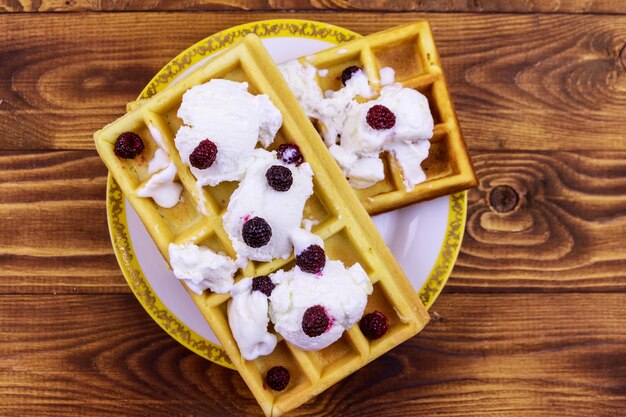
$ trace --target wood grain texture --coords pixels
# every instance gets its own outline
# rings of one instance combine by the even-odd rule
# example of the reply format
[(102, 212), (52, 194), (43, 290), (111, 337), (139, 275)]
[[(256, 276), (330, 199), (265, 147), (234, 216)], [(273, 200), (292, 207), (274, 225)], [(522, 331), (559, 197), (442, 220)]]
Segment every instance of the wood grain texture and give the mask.
[[(470, 191), (466, 232), (460, 255), (453, 273), (454, 280), (449, 284), (455, 291), (490, 292), (511, 291), (623, 291), (626, 287), (626, 253), (623, 249), (626, 232), (626, 152), (477, 152), (473, 156), (480, 186)], [(0, 170), (8, 180), (0, 184), (0, 256), (4, 266), (0, 271), (0, 293), (31, 292), (128, 292), (113, 255), (107, 229), (105, 207), (106, 169), (94, 151), (59, 151), (55, 152), (0, 152)], [(503, 185), (511, 187), (519, 196), (519, 203), (507, 212), (499, 213), (492, 208), (490, 190)]]
[[(217, 31), (248, 21), (289, 17), (328, 21), (365, 34), (417, 19), (430, 19), (481, 185), (469, 193), (468, 223), (462, 250), (446, 289), (433, 308), (433, 319), (424, 332), (338, 384), (291, 415), (296, 416), (374, 416), (607, 417), (626, 415), (626, 315), (626, 148), (623, 117), (626, 106), (626, 15), (626, 2), (619, 0), (449, 0), (399, 1), (377, 0), (182, 0), (8, 0), (0, 1), (0, 344), (0, 416), (117, 416), (260, 415), (260, 409), (237, 373), (206, 361), (177, 343), (157, 326), (134, 298), (121, 275), (110, 246), (105, 211), (106, 170), (93, 149), (91, 133), (119, 116), (160, 67), (189, 45)], [(169, 10), (272, 10), (285, 8), (323, 12), (305, 13), (160, 13)], [(138, 13), (1, 13), (29, 11), (109, 11), (152, 10)], [(380, 9), (450, 13), (378, 13)]]
[[(467, 224), (463, 245), (453, 275), (456, 279), (450, 284), (458, 290), (489, 291), (501, 290), (516, 291), (544, 290), (573, 291), (605, 290), (622, 291), (626, 288), (626, 253), (623, 249), (626, 232), (626, 152), (485, 152), (474, 155), (474, 163), (480, 183), (478, 188), (470, 191)], [(517, 194), (520, 200), (509, 212), (497, 213), (490, 201), (491, 191), (500, 186), (510, 186)]]
[(67, 151), (57, 152), (6, 152), (0, 152), (0, 171), (3, 179), (0, 183), (0, 274), (0, 292), (6, 293), (38, 291), (44, 293), (85, 291), (92, 292), (110, 291), (125, 292), (129, 291), (116, 263), (112, 250), (106, 220), (105, 191), (107, 170), (94, 151), (86, 152)]
[(188, 11), (207, 10), (215, 11), (250, 10), (265, 11), (282, 10), (322, 10), (345, 11), (412, 11), (445, 12), (531, 12), (554, 13), (626, 13), (626, 4), (621, 0), (528, 0), (520, 1), (498, 0), (423, 0), (419, 1), (407, 0), (262, 0), (5, 0), (4, 4), (0, 5), (0, 12), (66, 12), (89, 11), (167, 11), (184, 10)]
[[(470, 150), (557, 150), (588, 149), (626, 150), (623, 116), (626, 100), (626, 16), (441, 14), (388, 14), (382, 18), (374, 14), (303, 14), (121, 13), (104, 14), (4, 14), (0, 15), (0, 84), (0, 131), (4, 132), (0, 150), (93, 149), (91, 138), (93, 132), (123, 113), (125, 103), (134, 98), (160, 67), (186, 47), (215, 32), (243, 22), (280, 17), (304, 18), (328, 21), (362, 33), (368, 33), (422, 18), (431, 20), (449, 83)], [(168, 37), (158, 38), (163, 28), (167, 28)]]
[[(475, 152), (473, 158), (480, 184), (478, 188), (470, 191), (466, 232), (460, 255), (453, 273), (454, 280), (449, 284), (455, 291), (490, 292), (511, 291), (623, 291), (626, 287), (626, 253), (623, 249), (626, 232), (626, 152), (548, 152)], [(8, 178), (0, 186), (0, 256), (4, 267), (0, 272), (0, 293), (31, 292), (128, 292), (113, 255), (107, 229), (104, 199), (106, 187), (106, 170), (94, 151), (59, 151), (55, 152), (0, 152), (0, 171)], [(519, 195), (519, 201), (511, 210), (499, 214), (492, 206), (490, 190), (503, 185), (511, 187)]]
[[(292, 416), (330, 415), (353, 416), (512, 416), (612, 416), (626, 404), (623, 375), (626, 371), (623, 353), (626, 348), (626, 317), (618, 312), (626, 302), (625, 294), (551, 295), (482, 295), (444, 294), (434, 307), (436, 315), (423, 333), (367, 366), (294, 412)], [(5, 296), (0, 296), (0, 336), (2, 340), (0, 360), (0, 412), (3, 416), (32, 415), (124, 415), (128, 416), (215, 415), (225, 416), (260, 415), (260, 410), (237, 373), (204, 360), (181, 346), (158, 328), (130, 295)]]

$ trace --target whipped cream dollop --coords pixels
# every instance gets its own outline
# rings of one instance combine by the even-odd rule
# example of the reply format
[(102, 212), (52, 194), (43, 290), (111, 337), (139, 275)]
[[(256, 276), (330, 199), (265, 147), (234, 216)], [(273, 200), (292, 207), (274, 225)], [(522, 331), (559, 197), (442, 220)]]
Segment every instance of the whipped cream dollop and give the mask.
[[(239, 181), (253, 158), (252, 153), (258, 141), (264, 148), (270, 145), (282, 123), (282, 115), (266, 94), (254, 95), (248, 92), (248, 84), (221, 79), (214, 79), (206, 83), (194, 87), (185, 92), (178, 113), (185, 125), (178, 130), (174, 141), (183, 162), (189, 165), (192, 173), (201, 185), (209, 185), (214, 186), (224, 181)], [(190, 166), (189, 157), (199, 143), (206, 139), (211, 141), (217, 146), (217, 155), (213, 164), (204, 170)]]
[(391, 84), (395, 82), (395, 71), (393, 68), (389, 67), (384, 67), (379, 70), (380, 85), (385, 86)]
[(170, 161), (163, 149), (159, 148), (155, 152), (153, 158), (149, 161), (148, 168), (148, 174), (152, 174), (161, 170), (167, 168), (170, 163)]
[(198, 294), (202, 294), (204, 290), (209, 289), (214, 292), (219, 293), (226, 293), (230, 291), (234, 282), (233, 276), (238, 268), (235, 263), (230, 257), (216, 253), (209, 248), (192, 244), (182, 244), (182, 245), (171, 243), (168, 248), (169, 256), (169, 262), (176, 277), (183, 282), (194, 292)]
[(177, 174), (176, 166), (170, 161), (165, 153), (162, 149), (158, 148), (148, 165), (148, 174), (153, 174), (146, 183), (135, 192), (140, 197), (151, 198), (160, 206), (166, 208), (172, 208), (178, 203), (183, 189), (182, 185), (174, 181)]
[(269, 317), (268, 312), (268, 300), (266, 295), (260, 291), (252, 291), (252, 278), (244, 278), (235, 284), (231, 290), (231, 299), (228, 304), (227, 310), (229, 325), (243, 358), (247, 360), (253, 360), (261, 356), (269, 355), (275, 349), (277, 342), (276, 336), (268, 332)]
[(312, 64), (302, 65), (298, 60), (290, 60), (278, 65), (279, 68), (288, 85), (304, 111), (310, 117), (317, 118), (317, 109), (318, 103), (324, 99), (323, 93), (316, 80), (317, 70)]
[[(367, 296), (372, 293), (372, 285), (364, 269), (357, 263), (347, 269), (341, 261), (327, 259), (323, 271), (318, 274), (305, 273), (297, 266), (290, 271), (279, 270), (270, 277), (276, 285), (270, 297), (270, 317), (274, 325), (274, 329), (290, 343), (303, 350), (317, 350), (325, 348), (339, 339), (345, 330), (350, 329), (362, 316), (367, 303)], [(306, 310), (315, 306), (322, 306), (329, 319), (329, 324), (324, 333), (314, 337), (309, 336), (303, 332), (303, 318)], [(291, 234), (296, 256), (311, 245), (323, 246), (323, 240), (318, 236), (300, 229)]]
[[(223, 217), (223, 225), (231, 240), (234, 248), (238, 255), (238, 264), (243, 266), (248, 259), (259, 261), (270, 261), (276, 258), (286, 259), (291, 255), (292, 247), (289, 235), (293, 230), (299, 228), (302, 220), (303, 209), (307, 199), (313, 194), (312, 170), (309, 164), (305, 162), (298, 166), (291, 164), (287, 164), (278, 159), (275, 152), (269, 152), (263, 149), (254, 149), (253, 158), (247, 169), (244, 177), (231, 197), (226, 211)], [(244, 224), (255, 217), (260, 217), (268, 223), (271, 229), (271, 238), (265, 245), (255, 248), (246, 244), (242, 232)], [(287, 191), (278, 191), (269, 186), (266, 174), (271, 166), (280, 166), (289, 169), (293, 180), (291, 185)]]
[[(384, 151), (392, 152), (403, 171), (405, 188), (410, 191), (417, 184), (424, 181), (426, 177), (420, 166), (421, 162), (428, 156), (429, 140), (433, 135), (434, 123), (429, 107), (427, 98), (416, 90), (402, 87), (401, 83), (395, 83), (393, 69), (389, 67), (381, 68), (380, 73), (382, 89), (376, 99), (362, 102), (375, 94), (364, 71), (356, 71), (341, 90), (326, 92), (321, 100), (322, 93), (317, 80), (316, 69), (311, 63), (292, 60), (278, 66), (282, 74), (309, 117), (316, 119), (319, 130), (332, 155), (353, 187), (358, 188), (368, 188), (384, 178), (384, 166), (379, 154)], [(392, 128), (378, 130), (371, 127), (367, 122), (368, 111), (375, 105), (386, 106), (395, 116), (395, 123)], [(398, 157), (404, 150), (409, 153)]]
[(283, 63), (278, 66), (287, 83), (308, 116), (322, 122), (320, 126), (322, 136), (327, 146), (337, 143), (337, 139), (345, 122), (346, 110), (354, 104), (358, 104), (353, 99), (358, 96), (365, 98), (371, 98), (375, 93), (369, 84), (367, 77), (363, 71), (356, 72), (347, 82), (345, 87), (337, 91), (328, 90), (324, 95), (317, 81), (317, 69), (310, 63), (301, 63), (296, 59)]

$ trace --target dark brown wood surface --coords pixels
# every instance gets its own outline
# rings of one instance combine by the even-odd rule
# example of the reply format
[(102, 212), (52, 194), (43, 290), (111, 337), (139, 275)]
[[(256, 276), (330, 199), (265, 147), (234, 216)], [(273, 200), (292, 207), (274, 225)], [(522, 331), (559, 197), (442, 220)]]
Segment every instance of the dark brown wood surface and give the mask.
[[(433, 321), (422, 334), (369, 365), (292, 414), (304, 416), (626, 416), (626, 2), (620, 0), (344, 1), (265, 0), (177, 1), (5, 0), (0, 2), (0, 94), (0, 394), (0, 416), (52, 415), (215, 416), (259, 415), (258, 406), (237, 373), (205, 361), (174, 341), (145, 313), (128, 288), (113, 256), (106, 224), (105, 199), (106, 170), (92, 147), (91, 133), (118, 116), (161, 66), (184, 48), (214, 32), (247, 21), (285, 17), (328, 21), (365, 34), (420, 18), (430, 20), (480, 183), (469, 195), (468, 220), (460, 256), (447, 287), (432, 309)], [(303, 13), (283, 13), (279, 10), (299, 10)]]
[[(448, 80), (470, 149), (490, 150), (596, 150), (602, 149), (626, 150), (626, 138), (623, 133), (626, 80), (626, 15), (467, 14), (463, 13), (430, 14), (332, 13), (281, 14), (277, 13), (168, 13), (144, 12), (138, 13), (0, 14), (0, 99), (0, 131), (5, 132), (0, 150), (94, 149), (90, 138), (93, 132), (123, 113), (126, 102), (134, 99), (156, 72), (182, 50), (212, 33), (244, 22), (289, 16), (327, 21), (366, 34), (423, 17), (431, 22)], [(168, 37), (157, 36), (167, 27)]]
[(267, 11), (286, 10), (311, 11), (327, 10), (348, 11), (388, 11), (411, 12), (427, 11), (434, 12), (520, 12), (563, 13), (626, 13), (626, 4), (621, 0), (516, 0), (512, 1), (500, 0), (333, 0), (128, 0), (5, 0), (0, 6), (0, 11), (11, 12), (65, 12), (88, 11), (232, 11), (243, 10)]

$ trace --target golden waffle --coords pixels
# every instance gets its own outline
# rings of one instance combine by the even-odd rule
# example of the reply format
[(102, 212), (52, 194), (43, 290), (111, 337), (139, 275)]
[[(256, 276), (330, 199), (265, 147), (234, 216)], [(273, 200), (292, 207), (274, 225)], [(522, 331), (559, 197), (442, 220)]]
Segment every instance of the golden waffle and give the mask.
[(407, 87), (416, 89), (427, 97), (435, 125), (428, 158), (421, 165), (427, 177), (426, 181), (415, 186), (412, 191), (407, 191), (403, 184), (402, 170), (391, 154), (386, 152), (382, 157), (385, 167), (385, 179), (366, 189), (354, 189), (360, 200), (370, 214), (382, 213), (414, 203), (449, 194), (475, 186), (477, 182), (458, 122), (442, 69), (430, 26), (426, 20), (379, 32), (302, 58), (301, 62), (308, 62), (321, 70), (328, 69), (328, 75), (316, 78), (323, 91), (341, 89), (341, 72), (349, 66), (356, 65), (362, 67), (375, 88), (380, 83), (379, 70), (385, 66), (395, 69), (396, 81)]
[[(283, 143), (296, 143), (314, 171), (314, 194), (308, 199), (303, 216), (319, 222), (312, 231), (323, 238), (328, 258), (342, 260), (347, 267), (359, 261), (373, 282), (373, 294), (369, 297), (366, 313), (376, 310), (382, 311), (389, 318), (390, 328), (383, 337), (372, 342), (368, 341), (356, 326), (344, 333), (341, 339), (325, 349), (315, 352), (306, 352), (293, 347), (280, 338), (273, 354), (249, 362), (242, 358), (229, 327), (226, 310), (230, 294), (217, 294), (206, 291), (202, 296), (188, 291), (266, 414), (276, 416), (295, 408), (388, 350), (416, 334), (428, 320), (427, 312), (361, 205), (304, 113), (300, 108), (257, 36), (250, 35), (242, 41), (196, 70), (176, 84), (135, 106), (133, 110), (94, 135), (97, 150), (151, 234), (164, 257), (168, 258), (168, 246), (171, 242), (203, 245), (235, 257), (235, 253), (220, 221), (236, 183), (223, 183), (215, 187), (204, 187), (202, 191), (208, 216), (204, 216), (198, 209), (199, 196), (195, 178), (176, 152), (173, 139), (182, 122), (176, 115), (184, 92), (190, 88), (214, 78), (223, 78), (235, 81), (247, 81), (253, 94), (265, 93), (282, 113), (284, 121), (272, 149)], [(150, 130), (158, 129), (163, 138), (163, 148), (178, 169), (178, 177), (184, 188), (182, 202), (170, 209), (160, 208), (149, 198), (136, 197), (136, 191), (147, 179), (146, 165), (158, 147)], [(143, 153), (133, 160), (123, 160), (114, 155), (113, 146), (118, 135), (127, 130), (140, 134), (146, 144)], [(283, 392), (275, 392), (263, 386), (266, 370), (278, 365), (286, 367), (292, 373), (289, 385)], [(289, 269), (294, 266), (293, 256), (287, 260), (278, 259), (267, 263), (249, 262), (243, 272), (236, 277), (266, 275), (280, 268)]]

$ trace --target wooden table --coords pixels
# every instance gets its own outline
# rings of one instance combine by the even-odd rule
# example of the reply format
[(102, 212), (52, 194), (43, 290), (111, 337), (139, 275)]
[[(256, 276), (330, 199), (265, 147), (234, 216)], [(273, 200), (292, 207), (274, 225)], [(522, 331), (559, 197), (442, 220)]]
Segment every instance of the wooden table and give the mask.
[(0, 415), (211, 415), (257, 415), (260, 409), (237, 373), (203, 360), (166, 335), (141, 308), (122, 277), (110, 245), (105, 216), (105, 184), (107, 172), (94, 150), (91, 133), (123, 113), (124, 106), (171, 57), (209, 34), (243, 22), (287, 16), (327, 21), (364, 34), (420, 18), (430, 19), (480, 183), (470, 194), (466, 235), (457, 265), (446, 289), (432, 309), (433, 320), (424, 332), (308, 403), (292, 415), (375, 416), (626, 416), (626, 0), (427, 0), (423, 1), (263, 0), (182, 1), (0, 0), (0, 337)]

